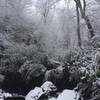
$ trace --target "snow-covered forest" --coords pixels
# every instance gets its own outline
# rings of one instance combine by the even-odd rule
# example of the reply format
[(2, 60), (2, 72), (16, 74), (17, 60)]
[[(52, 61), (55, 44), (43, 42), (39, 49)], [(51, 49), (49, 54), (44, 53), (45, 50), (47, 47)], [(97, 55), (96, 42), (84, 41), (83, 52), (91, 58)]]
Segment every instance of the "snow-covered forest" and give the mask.
[(0, 0), (0, 100), (100, 100), (100, 0)]

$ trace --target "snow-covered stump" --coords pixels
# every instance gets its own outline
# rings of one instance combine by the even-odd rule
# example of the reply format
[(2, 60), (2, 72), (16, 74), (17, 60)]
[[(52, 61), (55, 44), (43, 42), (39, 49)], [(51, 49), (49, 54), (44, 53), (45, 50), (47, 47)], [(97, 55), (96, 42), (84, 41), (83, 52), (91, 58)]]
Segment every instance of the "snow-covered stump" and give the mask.
[(73, 90), (65, 90), (58, 96), (57, 100), (78, 100), (79, 98), (79, 94)]

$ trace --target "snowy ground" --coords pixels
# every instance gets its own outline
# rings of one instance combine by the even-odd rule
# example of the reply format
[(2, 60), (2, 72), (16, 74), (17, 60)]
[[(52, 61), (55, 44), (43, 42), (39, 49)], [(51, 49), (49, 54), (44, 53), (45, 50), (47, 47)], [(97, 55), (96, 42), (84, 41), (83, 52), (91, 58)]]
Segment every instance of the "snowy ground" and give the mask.
[(65, 90), (58, 96), (57, 100), (78, 100), (79, 98), (79, 94), (73, 90)]
[(65, 90), (59, 95), (57, 99), (55, 98), (51, 98), (48, 100), (78, 100), (79, 98), (79, 94), (73, 90), (66, 90), (68, 89)]
[(13, 96), (9, 93), (7, 93), (3, 92), (0, 88), (0, 100), (4, 100), (4, 98), (11, 97)]

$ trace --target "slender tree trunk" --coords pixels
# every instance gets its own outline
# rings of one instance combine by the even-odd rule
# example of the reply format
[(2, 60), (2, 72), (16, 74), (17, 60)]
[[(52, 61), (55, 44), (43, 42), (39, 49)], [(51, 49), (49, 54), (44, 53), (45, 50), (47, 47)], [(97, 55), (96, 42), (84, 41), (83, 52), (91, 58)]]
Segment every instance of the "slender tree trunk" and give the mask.
[(85, 20), (87, 27), (89, 31), (89, 36), (91, 39), (94, 35), (95, 37), (94, 30), (91, 23), (89, 18), (86, 14), (86, 0), (83, 0), (83, 7), (80, 0), (74, 0), (80, 10), (81, 17)]
[(78, 5), (76, 3), (76, 8), (77, 20), (77, 31), (78, 41), (78, 45), (81, 49), (82, 42), (81, 44), (81, 39), (80, 26), (80, 17)]

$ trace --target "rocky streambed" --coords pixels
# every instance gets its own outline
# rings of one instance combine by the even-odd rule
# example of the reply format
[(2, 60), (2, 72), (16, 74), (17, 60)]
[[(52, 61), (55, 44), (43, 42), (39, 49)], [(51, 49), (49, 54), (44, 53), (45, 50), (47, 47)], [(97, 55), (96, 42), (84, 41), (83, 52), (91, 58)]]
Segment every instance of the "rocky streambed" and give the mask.
[(1, 89), (0, 90), (0, 100), (67, 100), (65, 99), (70, 100), (78, 100), (80, 96), (79, 97), (79, 93), (78, 93), (74, 90), (70, 90), (66, 89), (61, 92), (58, 92), (56, 87), (52, 82), (48, 81), (47, 81), (40, 87), (36, 87), (29, 92), (26, 96), (20, 95), (13, 93), (8, 93), (4, 91)]

